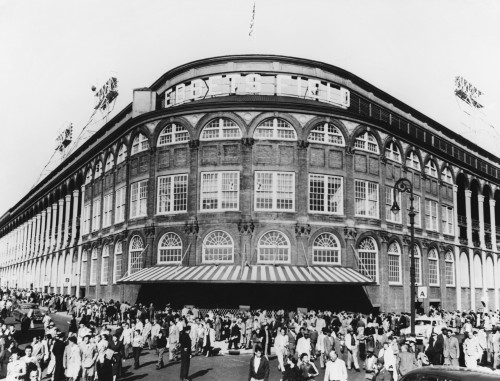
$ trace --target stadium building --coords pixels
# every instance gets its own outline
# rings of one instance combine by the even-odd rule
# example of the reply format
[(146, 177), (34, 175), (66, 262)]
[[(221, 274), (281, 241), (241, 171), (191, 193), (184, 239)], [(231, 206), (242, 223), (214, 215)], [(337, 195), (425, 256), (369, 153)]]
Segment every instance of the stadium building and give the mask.
[(283, 56), (243, 55), (211, 58), (189, 63), (167, 72), (150, 87), (134, 90), (132, 103), (117, 114), (0, 218), (0, 283), (4, 286), (107, 299), (197, 305), (201, 307), (321, 307), (358, 309), (370, 306), (385, 311), (410, 310), (410, 231), (408, 193), (395, 193), (402, 212), (392, 213), (394, 183), (403, 176), (412, 182), (415, 195), (415, 257), (417, 285), (427, 287), (427, 298), (417, 300), (425, 308), (432, 304), (448, 309), (499, 309), (498, 235), (500, 159), (447, 128), (347, 71), (321, 62)]

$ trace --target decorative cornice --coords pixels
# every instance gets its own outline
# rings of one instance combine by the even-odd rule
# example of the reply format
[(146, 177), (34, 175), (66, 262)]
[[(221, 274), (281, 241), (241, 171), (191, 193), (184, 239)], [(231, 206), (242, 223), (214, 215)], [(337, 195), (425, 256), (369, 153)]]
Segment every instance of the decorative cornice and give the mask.
[(357, 235), (357, 231), (356, 228), (351, 228), (347, 227), (345, 228), (344, 229), (344, 237), (347, 241), (348, 240), (350, 239), (355, 240)]
[(345, 147), (345, 151), (347, 155), (354, 155), (356, 150), (353, 146), (349, 146), (349, 145)]
[(195, 216), (194, 220), (190, 221), (191, 222), (186, 221), (184, 229), (186, 235), (191, 235), (189, 236), (196, 235), (197, 235), (199, 231), (199, 226), (197, 218)]
[(308, 237), (310, 234), (311, 230), (311, 226), (308, 224), (296, 223), (295, 228), (295, 233), (297, 237)]
[(251, 219), (247, 221), (244, 221), (243, 219), (240, 219), (239, 223), (238, 221), (238, 230), (241, 235), (249, 235), (249, 236), (253, 235), (253, 234), (255, 227), (253, 220)]
[(254, 138), (242, 138), (241, 141), (242, 145), (248, 147), (249, 147), (253, 146), (255, 142)]
[(198, 139), (194, 139), (189, 141), (189, 145), (190, 149), (191, 149), (195, 150), (199, 148), (200, 142)]
[(387, 231), (379, 231), (377, 232), (380, 238), (383, 243), (388, 243), (390, 238), (390, 237)]

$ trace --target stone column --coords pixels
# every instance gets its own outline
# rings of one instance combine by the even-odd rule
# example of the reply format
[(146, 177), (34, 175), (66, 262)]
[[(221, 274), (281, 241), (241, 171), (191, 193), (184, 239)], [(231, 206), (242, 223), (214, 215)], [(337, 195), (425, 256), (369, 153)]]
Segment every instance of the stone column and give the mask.
[(64, 235), (62, 241), (61, 247), (63, 248), (69, 246), (68, 243), (70, 227), (70, 219), (71, 199), (71, 195), (69, 194), (65, 196), (65, 212), (64, 231)]
[(476, 309), (476, 303), (475, 292), (476, 288), (475, 283), (474, 260), (474, 252), (473, 248), (469, 248), (469, 262), (470, 282), (471, 302), (471, 306), (470, 308), (475, 311)]
[(44, 235), (45, 233), (45, 247), (44, 254), (46, 254), (50, 252), (51, 242), (51, 229), (52, 215), (52, 211), (51, 207), (48, 207), (46, 211), (47, 213), (47, 218)]
[(52, 213), (51, 230), (50, 234), (51, 238), (51, 244), (49, 248), (50, 252), (52, 252), (56, 250), (57, 240), (56, 242), (57, 236), (57, 209), (58, 205), (56, 201), (52, 206)]
[(40, 224), (41, 222), (40, 239), (40, 250), (39, 250), (37, 255), (40, 255), (44, 253), (46, 249), (47, 241), (45, 234), (46, 230), (46, 223), (50, 218), (50, 208), (48, 209), (49, 213), (45, 210), (41, 212), (41, 219)]
[[(82, 218), (85, 218), (84, 213), (85, 215), (85, 185), (82, 185), (81, 190), (81, 211), (80, 215), (84, 217)], [(80, 232), (78, 240), (78, 244), (81, 244), (82, 240), (82, 236), (83, 234), (82, 232), (83, 228), (82, 223), (82, 219), (80, 219)], [(81, 251), (79, 251), (79, 256), (81, 253)], [(78, 257), (81, 258), (81, 256)]]
[[(73, 246), (76, 245), (77, 241), (77, 228), (78, 212), (78, 208), (79, 190), (74, 190), (73, 193), (72, 221), (71, 234), (71, 240), (72, 244), (69, 246)], [(83, 210), (80, 212), (83, 213)]]
[(491, 236), (492, 250), (495, 252), (499, 251), (497, 250), (496, 229), (496, 224), (495, 209), (495, 205), (496, 201), (495, 200), (490, 198), (489, 200), (490, 216), (491, 232)]
[(473, 246), (472, 237), (472, 226), (471, 205), (471, 191), (469, 190), (465, 190), (466, 210), (467, 231), (467, 235), (468, 245), (472, 247)]
[(37, 256), (40, 254), (40, 235), (42, 234), (41, 231), (40, 227), (41, 221), (41, 213), (38, 213), (36, 217), (36, 223), (34, 251)]
[(33, 222), (33, 218), (31, 218), (28, 222), (28, 230), (27, 247), (27, 251), (29, 256), (31, 257), (32, 255), (32, 234)]
[(494, 308), (496, 312), (500, 307), (499, 306), (499, 286), (500, 286), (498, 277), (500, 276), (499, 271), (498, 261), (496, 255), (493, 255), (494, 271)]
[(57, 249), (61, 248), (61, 244), (64, 242), (63, 239), (63, 227), (64, 207), (64, 199), (62, 198), (58, 200), (58, 222), (56, 238), (56, 249)]

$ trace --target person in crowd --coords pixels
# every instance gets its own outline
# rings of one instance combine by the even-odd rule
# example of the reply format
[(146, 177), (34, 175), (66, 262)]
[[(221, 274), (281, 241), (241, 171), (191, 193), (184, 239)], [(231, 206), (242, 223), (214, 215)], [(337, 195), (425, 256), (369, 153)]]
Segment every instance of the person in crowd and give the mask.
[(373, 378), (373, 381), (392, 381), (393, 379), (393, 374), (392, 370), (388, 369), (387, 368), (385, 364), (384, 359), (383, 357), (379, 357), (377, 361), (377, 369), (376, 373)]
[(405, 343), (401, 346), (401, 350), (397, 357), (398, 358), (397, 363), (397, 368), (399, 372), (399, 375), (403, 376), (410, 371), (418, 367), (418, 363), (416, 358), (413, 353), (408, 352), (408, 347)]
[(237, 349), (239, 348), (240, 336), (240, 328), (236, 321), (236, 319), (233, 319), (229, 327), (228, 350), (233, 348)]
[(167, 349), (167, 340), (162, 330), (160, 330), (157, 337), (156, 338), (155, 344), (157, 349), (158, 354), (158, 358), (157, 362), (156, 369), (160, 369), (163, 368), (164, 364), (164, 360), (163, 359), (164, 353)]
[(214, 329), (213, 327), (212, 329), (212, 322), (208, 321), (205, 329), (203, 343), (203, 353), (206, 357), (210, 357), (212, 354), (212, 347), (215, 342), (216, 338), (216, 333)]
[(325, 369), (324, 381), (347, 381), (348, 378), (346, 365), (344, 361), (338, 357), (335, 351), (331, 350), (329, 353), (329, 360), (326, 364)]
[(38, 358), (33, 355), (33, 347), (29, 344), (25, 349), (25, 355), (20, 359), (26, 363), (26, 376), (31, 378), (32, 376), (32, 372), (36, 373), (34, 377), (36, 377), (36, 381), (41, 379), (42, 371)]
[(467, 330), (464, 335), (463, 347), (465, 366), (470, 369), (473, 369), (477, 367), (478, 350), (476, 341)]
[(297, 365), (297, 360), (294, 356), (290, 355), (288, 355), (286, 359), (285, 369), (283, 373), (282, 374), (282, 381), (300, 381), (301, 379), (300, 370), (298, 366)]
[(143, 337), (140, 330), (136, 329), (135, 332), (134, 336), (132, 340), (132, 347), (134, 362), (134, 369), (138, 369), (140, 365), (140, 356), (144, 345), (143, 338)]
[(71, 335), (68, 339), (68, 343), (64, 350), (63, 357), (63, 366), (65, 370), (64, 374), (67, 377), (68, 381), (76, 381), (79, 377), (81, 369), (82, 364), (81, 357), (81, 353), (80, 349), (77, 344), (77, 338)]
[(93, 381), (94, 376), (95, 372), (95, 365), (97, 358), (97, 349), (95, 345), (90, 343), (90, 336), (86, 334), (83, 338), (83, 340), (80, 344), (81, 355), (82, 369), (82, 376), (81, 374), (82, 381)]
[(268, 381), (270, 372), (269, 361), (263, 354), (263, 349), (261, 345), (256, 345), (254, 350), (254, 354), (251, 359), (249, 369), (248, 381)]
[(171, 320), (170, 322), (169, 333), (169, 361), (173, 361), (177, 358), (174, 355), (174, 354), (176, 347), (179, 342), (179, 330), (176, 324), (175, 325), (175, 321)]
[(446, 330), (446, 335), (444, 339), (443, 352), (444, 361), (444, 365), (457, 366), (459, 365), (460, 349), (458, 339), (452, 335), (453, 333), (451, 329)]
[(288, 344), (288, 336), (286, 332), (286, 328), (282, 327), (278, 330), (278, 333), (274, 341), (275, 352), (278, 360), (278, 370), (283, 373), (285, 369), (284, 360), (285, 360)]
[(192, 352), (192, 345), (190, 335), (191, 326), (187, 324), (179, 338), (180, 350), (181, 363), (180, 370), (180, 379), (183, 381), (188, 381), (189, 370), (190, 366), (190, 360)]
[(306, 381), (314, 381), (316, 376), (320, 373), (319, 372), (314, 363), (310, 361), (310, 355), (307, 353), (302, 353), (300, 356), (300, 372), (303, 380)]
[(8, 364), (7, 368), (6, 381), (17, 381), (24, 380), (26, 373), (26, 362), (20, 359), (19, 354), (19, 350), (14, 348), (11, 352), (10, 362)]
[(347, 327), (347, 333), (345, 336), (345, 344), (347, 351), (347, 369), (350, 370), (353, 364), (356, 371), (360, 373), (360, 368), (358, 360), (358, 346), (359, 342), (351, 327)]
[(60, 332), (56, 335), (55, 340), (52, 346), (52, 354), (54, 363), (53, 368), (53, 381), (65, 381), (65, 365), (64, 367), (65, 349), (66, 345), (64, 341), (64, 333)]

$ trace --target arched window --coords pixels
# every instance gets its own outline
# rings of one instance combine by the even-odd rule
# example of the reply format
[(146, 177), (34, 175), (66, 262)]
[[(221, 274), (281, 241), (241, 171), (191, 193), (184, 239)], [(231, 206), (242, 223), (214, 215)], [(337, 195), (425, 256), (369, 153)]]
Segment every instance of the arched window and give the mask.
[(394, 241), (389, 245), (388, 250), (388, 268), (389, 272), (388, 275), (389, 283), (400, 284), (402, 283), (401, 274), (401, 252), (400, 245)]
[(369, 131), (364, 131), (366, 132), (360, 134), (356, 137), (354, 146), (359, 149), (361, 150), (379, 154), (379, 148), (378, 143), (374, 135), (368, 132)]
[(88, 253), (87, 251), (83, 251), (82, 256), (81, 268), (80, 281), (80, 285), (86, 285), (87, 274), (88, 258)]
[(374, 281), (378, 283), (378, 250), (377, 245), (374, 239), (370, 237), (363, 239), (360, 243), (358, 247), (359, 265), (359, 270), (365, 275)]
[(262, 263), (290, 263), (290, 254), (291, 248), (290, 243), (286, 235), (278, 231), (271, 231), (262, 235), (258, 242), (258, 261)]
[(105, 172), (107, 172), (111, 170), (114, 166), (114, 155), (111, 153), (110, 153), (107, 158), (105, 168)]
[(109, 245), (105, 245), (103, 248), (102, 253), (101, 274), (101, 284), (107, 284), (108, 282), (109, 253), (109, 249), (110, 249)]
[(148, 138), (144, 135), (140, 133), (134, 138), (132, 146), (131, 155), (137, 154), (137, 153), (148, 150), (149, 148), (149, 143)]
[(122, 274), (122, 256), (123, 252), (122, 241), (117, 241), (115, 244), (114, 262), (113, 277), (113, 283), (115, 283), (121, 278)]
[(340, 244), (337, 237), (333, 234), (329, 233), (322, 233), (314, 240), (312, 250), (313, 248), (313, 263), (322, 264), (341, 264), (340, 249)]
[(345, 146), (344, 136), (343, 135), (339, 128), (332, 124), (326, 122), (317, 125), (313, 128), (311, 130), (308, 137), (308, 142), (313, 142), (326, 144), (340, 146)]
[(158, 146), (163, 146), (168, 145), (185, 142), (189, 141), (190, 136), (188, 130), (184, 126), (177, 124), (172, 123), (166, 126), (162, 131), (159, 136), (158, 141)]
[(200, 138), (201, 141), (218, 140), (239, 139), (242, 137), (242, 133), (238, 125), (233, 121), (229, 119), (225, 118), (219, 118), (211, 121), (205, 125), (201, 133)]
[[(414, 254), (415, 274), (415, 282), (419, 285), (423, 284), (422, 283), (422, 272), (421, 253), (419, 245), (415, 245), (414, 248)], [(410, 256), (410, 262), (411, 260), (411, 254)]]
[(436, 166), (433, 160), (428, 160), (425, 166), (425, 173), (430, 176), (436, 178), (438, 177), (438, 174)]
[(421, 167), (419, 158), (415, 151), (410, 151), (407, 156), (406, 161), (406, 167), (409, 168), (419, 171), (421, 170)]
[(144, 246), (142, 238), (139, 236), (133, 236), (130, 243), (129, 256), (129, 275), (136, 273), (142, 269), (143, 257)]
[(447, 166), (443, 171), (442, 174), (442, 178), (444, 182), (449, 184), (453, 184), (453, 179), (451, 171)]
[(466, 287), (464, 288), (470, 287), (469, 263), (469, 261), (466, 253), (462, 252), (460, 256), (460, 283), (461, 287)]
[(448, 250), (445, 255), (445, 268), (446, 286), (455, 286), (455, 271), (454, 256), (452, 252)]
[(91, 253), (90, 275), (90, 280), (89, 284), (92, 285), (96, 285), (97, 281), (97, 267), (98, 255), (97, 250), (98, 249), (94, 248)]
[(117, 164), (119, 164), (125, 161), (127, 154), (127, 150), (125, 145), (123, 144), (122, 144), (119, 150), (117, 160)]
[(474, 275), (474, 287), (477, 288), (482, 288), (483, 286), (482, 262), (481, 257), (478, 255), (474, 255), (473, 263)]
[(232, 239), (230, 235), (223, 231), (213, 231), (206, 236), (203, 243), (203, 262), (231, 263), (234, 262), (234, 244)]
[(398, 163), (401, 163), (401, 156), (399, 148), (395, 142), (393, 141), (389, 141), (386, 147), (385, 153), (385, 157), (388, 159)]
[(92, 172), (90, 169), (86, 172), (85, 183), (86, 184), (90, 184), (92, 181)]
[(94, 180), (95, 179), (99, 178), (101, 175), (102, 168), (102, 164), (100, 160), (98, 161), (97, 162), (95, 166), (94, 176)]
[(256, 129), (254, 133), (254, 138), (261, 140), (284, 140), (293, 141), (297, 140), (296, 132), (292, 126), (286, 121), (280, 118), (270, 118), (261, 122)]
[(437, 251), (433, 248), (429, 250), (428, 254), (429, 276), (429, 285), (432, 286), (439, 286), (440, 281), (439, 278), (439, 263)]
[(158, 263), (180, 263), (182, 259), (182, 242), (180, 238), (177, 234), (173, 233), (166, 233), (160, 240), (158, 247)]
[(494, 272), (494, 267), (493, 260), (491, 256), (488, 256), (486, 260), (486, 287), (489, 289), (494, 289), (495, 285)]

